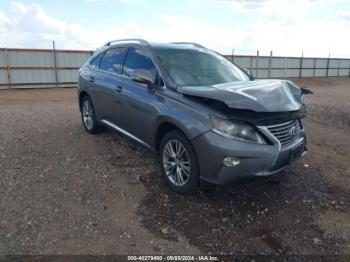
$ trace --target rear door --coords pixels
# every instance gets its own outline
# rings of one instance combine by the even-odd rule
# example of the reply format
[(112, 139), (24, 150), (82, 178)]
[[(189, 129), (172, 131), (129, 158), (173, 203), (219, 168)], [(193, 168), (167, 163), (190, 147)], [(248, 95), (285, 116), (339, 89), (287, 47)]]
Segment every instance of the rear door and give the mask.
[(122, 95), (119, 91), (122, 66), (125, 55), (127, 48), (123, 47), (113, 47), (105, 52), (100, 63), (98, 71), (96, 72), (94, 81), (97, 88), (97, 105), (101, 112), (100, 117), (101, 118), (118, 123), (118, 118), (115, 117), (121, 109), (123, 102), (124, 104)]
[(94, 105), (95, 105), (95, 111), (98, 117), (100, 115), (101, 111), (101, 110), (98, 105), (99, 96), (101, 95), (99, 91), (100, 91), (98, 87), (95, 82), (96, 75), (103, 55), (103, 53), (97, 56), (93, 59), (92, 60), (87, 67), (82, 69), (80, 75), (81, 76), (79, 80), (81, 85), (84, 86), (90, 95)]

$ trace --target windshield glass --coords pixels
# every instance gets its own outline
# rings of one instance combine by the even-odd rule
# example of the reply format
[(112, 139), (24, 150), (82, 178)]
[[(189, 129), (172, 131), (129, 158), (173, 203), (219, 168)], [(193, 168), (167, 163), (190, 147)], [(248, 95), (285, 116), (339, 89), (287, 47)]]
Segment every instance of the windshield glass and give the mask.
[(229, 61), (223, 57), (213, 52), (205, 50), (158, 48), (155, 52), (165, 67), (170, 76), (177, 86), (193, 86), (212, 85), (240, 81), (246, 81), (250, 79), (244, 72)]

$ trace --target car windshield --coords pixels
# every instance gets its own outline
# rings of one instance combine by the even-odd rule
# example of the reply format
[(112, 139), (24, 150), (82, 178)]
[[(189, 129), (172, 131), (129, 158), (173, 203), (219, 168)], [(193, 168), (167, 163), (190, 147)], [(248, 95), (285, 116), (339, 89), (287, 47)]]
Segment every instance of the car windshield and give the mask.
[(170, 76), (177, 86), (194, 86), (213, 85), (239, 81), (248, 81), (249, 77), (240, 69), (225, 58), (211, 51), (206, 50), (182, 49), (158, 48), (154, 50), (165, 67)]

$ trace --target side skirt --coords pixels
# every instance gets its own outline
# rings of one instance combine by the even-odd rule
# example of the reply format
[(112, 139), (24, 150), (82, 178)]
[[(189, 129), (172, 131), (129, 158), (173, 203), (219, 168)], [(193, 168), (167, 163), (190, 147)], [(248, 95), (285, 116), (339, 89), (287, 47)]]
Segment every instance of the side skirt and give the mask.
[(155, 152), (155, 151), (151, 146), (146, 143), (128, 132), (123, 129), (119, 127), (113, 123), (105, 119), (102, 119), (101, 122), (102, 123), (107, 126), (122, 134), (135, 141), (142, 145), (153, 152)]

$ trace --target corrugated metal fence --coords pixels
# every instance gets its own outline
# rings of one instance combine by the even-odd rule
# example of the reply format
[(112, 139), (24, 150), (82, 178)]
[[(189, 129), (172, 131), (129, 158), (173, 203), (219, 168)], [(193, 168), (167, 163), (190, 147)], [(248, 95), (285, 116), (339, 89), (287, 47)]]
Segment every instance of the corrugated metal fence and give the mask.
[(305, 77), (343, 77), (345, 76), (350, 77), (350, 59), (332, 58), (301, 57), (289, 57), (267, 56), (248, 56), (237, 55), (233, 56), (225, 56), (243, 68), (249, 69), (252, 75), (257, 78), (282, 78)]
[(0, 48), (0, 89), (13, 88), (25, 88), (48, 87), (67, 87), (76, 86), (78, 77), (78, 70), (93, 53), (90, 51), (69, 50), (37, 49), (10, 49)]
[[(76, 86), (78, 78), (78, 70), (85, 62), (92, 53), (92, 51), (69, 50), (41, 49), (12, 49), (0, 48), (0, 89), (18, 88), (57, 87), (72, 87)], [(254, 56), (230, 55), (226, 57), (242, 67), (250, 70), (253, 76), (260, 78), (281, 78), (304, 77), (323, 77), (346, 76), (350, 77), (350, 59), (328, 58), (292, 57), (263, 56), (258, 54)]]

